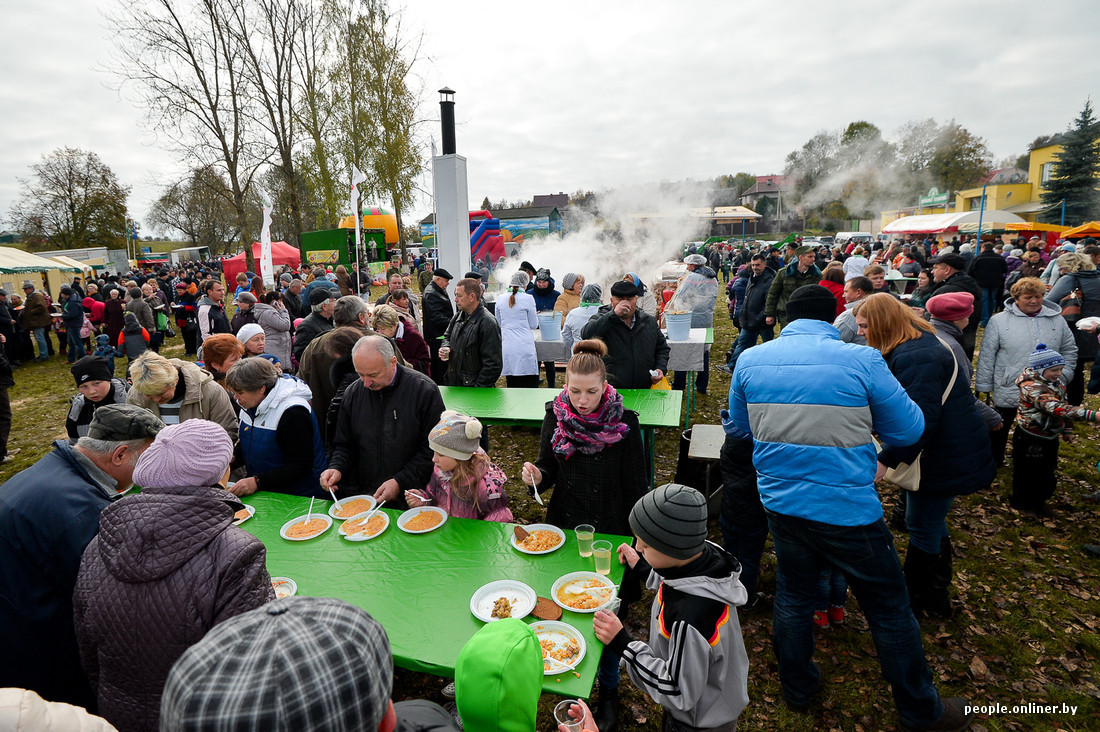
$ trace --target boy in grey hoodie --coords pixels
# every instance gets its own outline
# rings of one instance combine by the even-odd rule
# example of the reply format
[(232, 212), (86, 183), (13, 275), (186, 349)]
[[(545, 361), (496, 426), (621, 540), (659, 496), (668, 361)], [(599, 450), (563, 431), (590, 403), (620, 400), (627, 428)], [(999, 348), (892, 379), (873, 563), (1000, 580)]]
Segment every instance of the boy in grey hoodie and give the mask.
[(595, 636), (611, 650), (619, 654), (631, 680), (664, 708), (663, 730), (710, 730), (729, 732), (736, 729), (736, 720), (748, 701), (747, 688), (748, 662), (735, 607), (746, 603), (747, 593), (739, 580), (740, 567), (736, 559), (707, 540), (707, 501), (701, 493), (687, 486), (667, 484), (645, 495), (633, 507), (628, 521), (637, 538), (637, 550), (624, 543), (618, 549), (620, 562), (647, 576), (647, 588), (658, 591), (652, 608), (649, 644), (631, 639), (615, 614), (600, 611), (594, 615)]

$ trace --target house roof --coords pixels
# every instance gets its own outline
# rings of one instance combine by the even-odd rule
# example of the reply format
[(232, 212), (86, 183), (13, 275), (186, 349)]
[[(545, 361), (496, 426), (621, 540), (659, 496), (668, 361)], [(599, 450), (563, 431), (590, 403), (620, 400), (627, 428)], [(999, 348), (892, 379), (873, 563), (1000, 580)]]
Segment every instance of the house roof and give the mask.
[(786, 176), (767, 176), (762, 179), (758, 177), (757, 183), (742, 194), (742, 197), (753, 195), (773, 193), (788, 189), (788, 181)]
[(556, 206), (532, 206), (530, 207), (502, 209), (492, 213), (498, 218), (504, 220), (524, 218), (533, 218), (548, 217), (553, 213), (560, 215)]
[(569, 195), (562, 192), (557, 193), (559, 194), (535, 195), (533, 198), (533, 206), (538, 207), (542, 207), (546, 206), (551, 207), (563, 208), (568, 205), (569, 199)]

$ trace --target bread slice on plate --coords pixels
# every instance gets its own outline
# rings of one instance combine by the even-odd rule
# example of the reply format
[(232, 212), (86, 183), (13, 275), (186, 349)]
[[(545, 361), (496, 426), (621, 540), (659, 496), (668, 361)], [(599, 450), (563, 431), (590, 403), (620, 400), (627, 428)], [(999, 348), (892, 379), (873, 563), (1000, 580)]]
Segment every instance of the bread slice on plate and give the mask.
[(553, 600), (542, 597), (538, 597), (535, 607), (531, 613), (537, 618), (544, 620), (560, 620), (562, 617), (562, 609)]
[(525, 540), (530, 536), (529, 532), (521, 526), (514, 526), (514, 533), (517, 543), (523, 542)]

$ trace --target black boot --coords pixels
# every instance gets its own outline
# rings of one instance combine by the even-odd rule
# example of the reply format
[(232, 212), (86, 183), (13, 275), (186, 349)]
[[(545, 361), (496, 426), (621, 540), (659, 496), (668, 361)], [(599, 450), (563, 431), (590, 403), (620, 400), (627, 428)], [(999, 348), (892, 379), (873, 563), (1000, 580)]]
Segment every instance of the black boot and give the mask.
[(957, 611), (957, 607), (950, 601), (950, 589), (953, 578), (953, 550), (950, 537), (942, 537), (939, 554), (935, 555), (932, 567), (932, 584), (927, 598), (928, 612), (946, 618), (953, 617)]
[(904, 563), (904, 573), (912, 611), (918, 620), (922, 619), (929, 603), (928, 596), (932, 584), (931, 575), (933, 562), (938, 556), (925, 553), (910, 543), (908, 547)]
[(601, 732), (615, 732), (618, 726), (619, 706), (619, 692), (618, 688), (609, 689), (601, 686), (594, 715), (595, 724)]
[(907, 491), (901, 490), (888, 518), (887, 523), (893, 528), (902, 532), (907, 532), (907, 527), (905, 519), (907, 507)]

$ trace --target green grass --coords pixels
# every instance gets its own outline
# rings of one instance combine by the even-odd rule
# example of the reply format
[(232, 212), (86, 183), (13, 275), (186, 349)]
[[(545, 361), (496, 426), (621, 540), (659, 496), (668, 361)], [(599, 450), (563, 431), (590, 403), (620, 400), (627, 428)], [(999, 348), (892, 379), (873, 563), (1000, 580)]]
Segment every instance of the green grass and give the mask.
[[(1006, 504), (1012, 472), (1003, 468), (993, 488), (958, 500), (948, 518), (957, 554), (955, 591), (966, 609), (955, 619), (923, 623), (925, 651), (941, 694), (963, 696), (976, 704), (1070, 704), (1079, 707), (1075, 716), (1006, 714), (979, 717), (974, 730), (1100, 730), (1097, 660), (1100, 655), (1100, 560), (1081, 551), (1081, 543), (1100, 543), (1099, 507), (1082, 499), (1097, 488), (1097, 427), (1080, 426), (1076, 444), (1062, 446), (1059, 489), (1052, 503), (1065, 503), (1054, 519), (1040, 520), (1013, 512)], [(819, 701), (807, 714), (792, 714), (781, 703), (776, 663), (771, 644), (771, 605), (739, 618), (750, 661), (749, 704), (739, 720), (740, 730), (891, 730), (897, 721), (890, 690), (882, 679), (866, 623), (854, 599), (848, 602), (849, 621), (843, 629), (818, 632), (816, 658), (826, 677)], [(27, 364), (15, 372), (17, 384), (11, 391), (15, 421), (10, 446), (23, 449), (16, 459), (0, 468), (0, 481), (31, 465), (49, 449), (50, 440), (63, 436), (68, 397), (76, 391), (63, 358), (56, 357), (48, 362)], [(537, 456), (538, 438), (536, 431), (499, 428), (492, 429), (491, 455), (508, 475), (513, 510), (519, 520), (531, 522), (543, 520), (545, 510), (530, 499), (519, 479), (521, 463)], [(621, 730), (659, 730), (661, 711), (624, 677)], [(395, 680), (394, 699), (427, 698), (439, 701), (443, 680), (398, 669)], [(718, 423), (718, 411), (724, 407), (730, 378), (715, 371), (711, 376), (710, 393), (700, 399), (691, 423)], [(657, 430), (657, 483), (671, 481), (677, 464), (679, 429)], [(715, 319), (714, 361), (717, 365), (736, 334), (720, 300)], [(650, 595), (632, 607), (628, 627), (637, 639), (647, 636)], [(768, 546), (759, 587), (770, 596), (774, 593), (774, 558)], [(551, 709), (559, 698), (547, 693), (540, 702), (539, 729), (550, 729)], [(182, 341), (177, 335), (161, 351), (168, 357), (182, 357)], [(906, 537), (897, 537), (898, 551), (904, 555)], [(125, 373), (124, 358), (116, 360), (116, 373)], [(1100, 409), (1100, 398), (1088, 397), (1089, 404)], [(722, 541), (716, 524), (710, 538)], [(883, 497), (888, 507), (895, 498), (889, 494)]]

